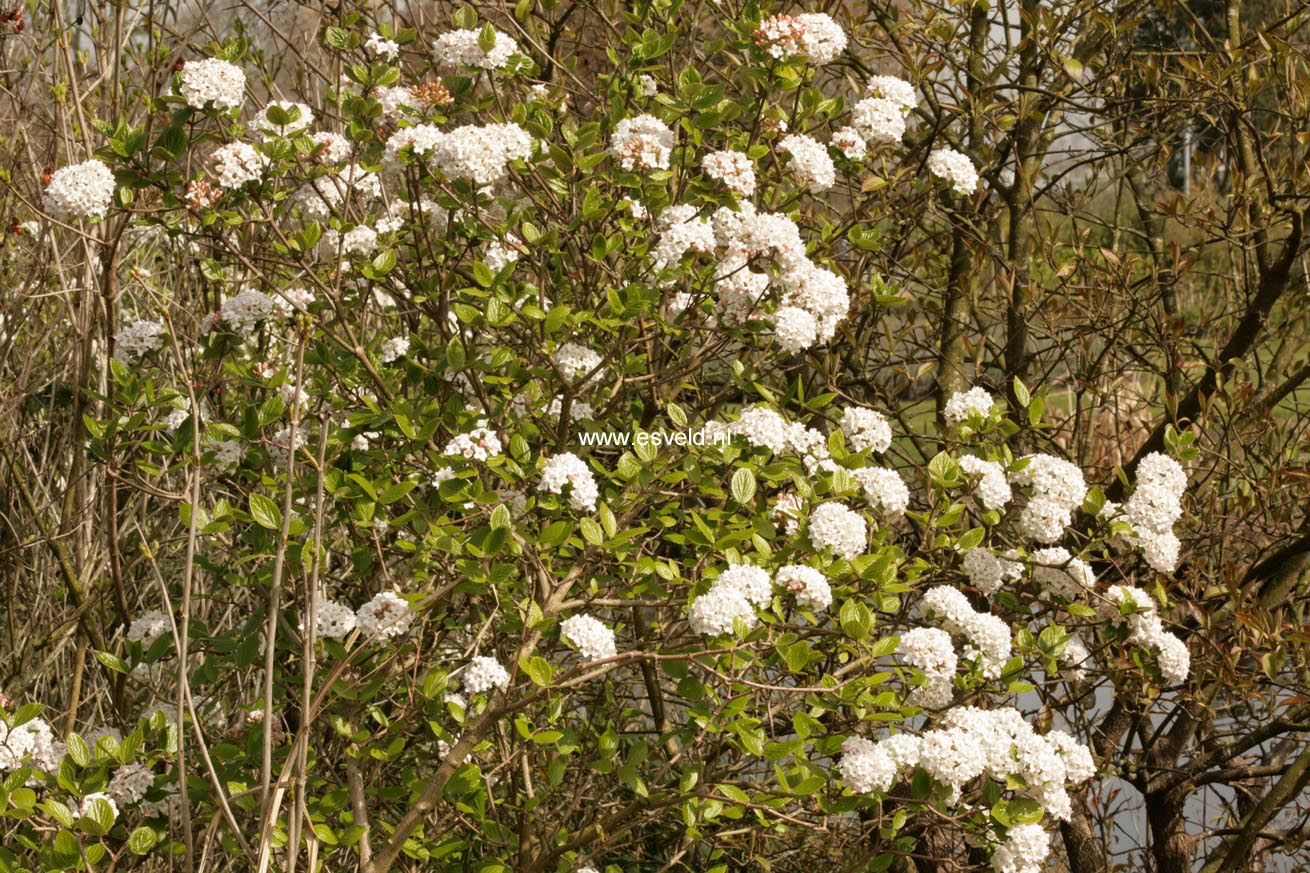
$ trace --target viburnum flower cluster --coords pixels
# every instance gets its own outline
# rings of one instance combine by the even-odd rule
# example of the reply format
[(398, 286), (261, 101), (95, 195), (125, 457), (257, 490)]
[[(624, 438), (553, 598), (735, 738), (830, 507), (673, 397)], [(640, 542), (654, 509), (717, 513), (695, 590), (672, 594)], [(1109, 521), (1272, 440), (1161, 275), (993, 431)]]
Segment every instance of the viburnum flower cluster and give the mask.
[(510, 676), (504, 668), (495, 658), (483, 656), (473, 658), (465, 668), (462, 675), (463, 687), (471, 694), (480, 694), (490, 691), (494, 688), (505, 689), (510, 681)]
[(210, 159), (220, 187), (227, 190), (233, 190), (260, 180), (270, 162), (268, 158), (252, 145), (242, 142), (232, 142), (219, 147), (211, 153)]
[(1011, 656), (1013, 639), (1010, 627), (999, 616), (976, 611), (962, 592), (945, 585), (933, 587), (925, 593), (921, 602), (921, 609), (927, 617), (937, 620), (947, 632), (966, 637), (965, 657), (975, 662), (984, 678), (997, 678)]
[(579, 614), (565, 619), (560, 626), (561, 636), (576, 648), (586, 661), (594, 661), (614, 657), (617, 653), (616, 641), (614, 631), (599, 620), (589, 615)]
[(946, 181), (955, 193), (963, 195), (972, 194), (977, 188), (979, 177), (974, 165), (968, 157), (960, 152), (950, 148), (941, 148), (930, 153), (927, 162), (927, 168), (931, 174)]
[(1119, 518), (1133, 527), (1130, 542), (1140, 549), (1148, 564), (1157, 571), (1168, 573), (1177, 569), (1181, 544), (1173, 531), (1173, 525), (1181, 516), (1183, 511), (1181, 500), (1187, 485), (1186, 474), (1176, 460), (1157, 451), (1145, 456), (1137, 465), (1135, 488), (1123, 507)]
[(366, 639), (394, 639), (407, 633), (413, 623), (414, 615), (407, 600), (394, 591), (381, 591), (358, 609), (355, 616), (355, 625)]
[(149, 320), (137, 320), (120, 329), (114, 336), (116, 359), (125, 364), (132, 364), (144, 356), (159, 350), (164, 346), (168, 332), (162, 323)]
[[(1096, 768), (1089, 749), (1066, 732), (1055, 730), (1039, 736), (1018, 710), (1011, 708), (991, 710), (964, 705), (944, 712), (935, 727), (918, 735), (894, 734), (876, 742), (856, 735), (845, 740), (838, 769), (845, 785), (853, 792), (887, 794), (895, 784), (920, 769), (947, 792), (947, 803), (957, 803), (965, 786), (979, 778), (1009, 786), (1015, 778), (1024, 786), (1022, 793), (1034, 800), (1054, 818), (1066, 822), (1073, 813), (1068, 791), (1095, 776)], [(1021, 843), (1007, 848), (1003, 842), (994, 855), (994, 870), (1030, 869), (1040, 871), (1045, 855), (1027, 856), (1022, 862), (1032, 867), (1014, 867), (1017, 849), (1029, 850), (1044, 841), (1020, 830)]]
[(544, 463), (538, 490), (560, 495), (566, 486), (569, 488), (569, 503), (575, 510), (594, 512), (599, 493), (594, 476), (587, 464), (575, 455), (567, 452), (552, 456)]
[(618, 121), (610, 141), (610, 152), (617, 157), (623, 168), (630, 171), (640, 169), (645, 170), (668, 169), (674, 143), (674, 133), (664, 122), (652, 115), (644, 114)]
[(199, 110), (214, 109), (224, 113), (240, 108), (243, 102), (246, 83), (245, 73), (233, 63), (217, 58), (206, 58), (185, 63), (178, 77), (178, 92), (190, 107)]
[(505, 68), (513, 56), (519, 53), (519, 48), (514, 39), (497, 29), (490, 28), (490, 47), (483, 49), (480, 29), (457, 30), (443, 33), (434, 41), (432, 54), (434, 62), (439, 66), (448, 70), (458, 70), (462, 68), (471, 68), (485, 70), (495, 70)]
[(868, 450), (880, 455), (891, 446), (892, 432), (886, 417), (877, 411), (851, 405), (843, 410), (840, 426), (846, 437), (849, 448), (856, 452)]
[(1114, 623), (1126, 625), (1129, 631), (1128, 642), (1156, 651), (1158, 668), (1166, 681), (1175, 684), (1185, 681), (1190, 671), (1190, 653), (1185, 643), (1173, 634), (1165, 630), (1152, 597), (1141, 589), (1116, 584), (1108, 590), (1100, 611), (1103, 617)]
[(1042, 543), (1053, 543), (1060, 539), (1066, 527), (1072, 522), (1072, 513), (1081, 506), (1087, 494), (1087, 487), (1081, 469), (1066, 460), (1047, 454), (1034, 454), (1021, 459), (1026, 463), (1010, 475), (1013, 482), (1030, 489), (1030, 496), (1020, 515), (1019, 522), (1020, 531), (1027, 537)]
[(720, 636), (732, 633), (736, 622), (740, 621), (748, 631), (758, 623), (757, 609), (767, 604), (772, 596), (772, 582), (767, 571), (759, 567), (748, 565), (734, 564), (720, 574), (709, 590), (692, 601), (688, 614), (688, 621), (693, 631), (702, 635)]
[(843, 30), (830, 16), (820, 13), (806, 13), (798, 15), (780, 14), (761, 21), (753, 35), (755, 43), (763, 48), (774, 58), (783, 59), (802, 56), (818, 66), (832, 62), (846, 47), (847, 38)]
[(990, 414), (994, 406), (994, 399), (985, 389), (975, 386), (963, 392), (955, 392), (947, 401), (943, 410), (943, 416), (948, 423), (957, 425), (968, 421), (971, 416), (975, 415), (985, 420)]
[(863, 517), (840, 502), (831, 501), (814, 508), (809, 519), (809, 536), (816, 550), (829, 549), (839, 557), (850, 560), (864, 553), (867, 546), (868, 528)]
[(52, 216), (65, 220), (82, 219), (96, 221), (104, 218), (113, 201), (116, 185), (113, 173), (102, 161), (93, 159), (82, 163), (60, 168), (52, 174), (44, 194), (44, 209)]

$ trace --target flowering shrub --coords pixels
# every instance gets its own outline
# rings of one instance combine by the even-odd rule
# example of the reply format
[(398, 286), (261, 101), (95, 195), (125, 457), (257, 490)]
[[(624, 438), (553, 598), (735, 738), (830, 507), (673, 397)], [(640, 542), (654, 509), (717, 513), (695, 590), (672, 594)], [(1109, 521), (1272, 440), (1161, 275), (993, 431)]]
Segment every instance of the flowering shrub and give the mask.
[[(104, 263), (134, 279), (108, 302), (104, 384), (83, 415), (91, 460), (112, 479), (115, 536), (130, 544), (111, 566), (129, 610), (93, 644), (112, 703), (65, 729), (36, 699), (6, 702), (0, 717), (0, 770), (8, 803), (0, 869), (90, 869), (111, 859), (226, 856), (235, 870), (318, 862), (326, 869), (746, 869), (770, 847), (804, 843), (805, 865), (840, 855), (813, 834), (852, 831), (867, 870), (890, 869), (946, 831), (978, 869), (1039, 873), (1079, 797), (1120, 764), (1092, 751), (1087, 714), (1123, 695), (1136, 713), (1187, 686), (1192, 652), (1170, 598), (1196, 435), (1169, 429), (1165, 445), (1124, 470), (1082, 469), (1050, 431), (1045, 392), (1017, 378), (945, 391), (937, 418), (889, 401), (851, 363), (855, 318), (896, 319), (915, 293), (886, 279), (897, 254), (880, 249), (878, 220), (915, 196), (948, 222), (989, 189), (990, 154), (966, 155), (947, 106), (917, 115), (927, 83), (855, 71), (847, 26), (827, 14), (722, 4), (700, 34), (672, 11), (667, 28), (634, 24), (585, 86), (556, 64), (527, 11), (485, 19), (466, 8), (421, 34), (351, 14), (320, 34), (339, 80), (289, 99), (262, 90), (243, 40), (183, 61), (138, 117), (96, 122), (104, 140), (93, 159), (56, 168), (41, 198), (45, 234), (80, 234), (115, 253)], [(726, 438), (670, 447), (580, 441), (581, 432), (694, 428)], [(673, 70), (660, 58), (690, 37), (707, 40), (713, 63)]]

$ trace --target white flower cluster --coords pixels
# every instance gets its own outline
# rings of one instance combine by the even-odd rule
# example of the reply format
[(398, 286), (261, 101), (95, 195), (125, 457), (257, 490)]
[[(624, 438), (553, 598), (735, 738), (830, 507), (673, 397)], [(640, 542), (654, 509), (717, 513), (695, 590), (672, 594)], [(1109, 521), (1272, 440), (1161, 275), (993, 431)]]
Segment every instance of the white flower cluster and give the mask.
[[(307, 104), (292, 101), (273, 101), (253, 119), (251, 127), (260, 132), (265, 138), (281, 136), (288, 137), (307, 129), (314, 123), (314, 112)], [(294, 119), (284, 124), (275, 123), (269, 117), (268, 112), (275, 107), (291, 116), (298, 112)]]
[(644, 114), (620, 120), (611, 136), (609, 152), (617, 157), (625, 170), (644, 169), (668, 169), (674, 141), (674, 133), (664, 122), (652, 115)]
[(341, 134), (329, 131), (319, 131), (309, 135), (310, 141), (323, 150), (318, 153), (318, 159), (328, 165), (335, 165), (343, 163), (351, 158), (353, 149), (348, 139)]
[(255, 289), (246, 288), (224, 302), (220, 308), (218, 320), (247, 340), (252, 338), (259, 324), (275, 314), (280, 314), (284, 311), (271, 297)]
[(395, 164), (406, 149), (417, 157), (426, 159), (431, 167), (449, 177), (469, 180), (480, 186), (491, 185), (505, 178), (513, 161), (530, 159), (536, 143), (528, 132), (515, 123), (495, 123), (484, 125), (466, 125), (444, 132), (431, 125), (420, 125), (400, 129), (388, 139), (384, 152), (384, 162)]
[(1065, 648), (1059, 659), (1059, 663), (1069, 665), (1069, 669), (1061, 673), (1067, 673), (1072, 681), (1080, 683), (1086, 678), (1087, 668), (1092, 665), (1092, 657), (1081, 637), (1075, 633), (1070, 636), (1066, 643)]
[(149, 765), (138, 762), (131, 762), (117, 768), (107, 787), (107, 794), (116, 801), (124, 805), (132, 805), (138, 803), (153, 786), (154, 775)]
[(1173, 525), (1182, 515), (1181, 499), (1187, 485), (1186, 475), (1178, 462), (1164, 454), (1152, 452), (1137, 464), (1135, 489), (1123, 506), (1121, 518), (1132, 526), (1133, 533), (1129, 540), (1141, 550), (1148, 564), (1157, 571), (1168, 573), (1176, 569), (1179, 557), (1180, 543), (1173, 531)]
[(984, 595), (989, 595), (998, 590), (1007, 580), (1015, 581), (1022, 577), (1023, 565), (1017, 558), (1017, 552), (1010, 550), (1003, 556), (997, 556), (985, 547), (974, 547), (963, 557), (963, 568), (971, 583)]
[(384, 591), (379, 593), (357, 610), (355, 618), (357, 627), (366, 638), (393, 639), (406, 633), (412, 624), (414, 617), (407, 600), (395, 592)]
[(228, 190), (233, 190), (260, 179), (269, 162), (268, 158), (252, 145), (242, 142), (233, 142), (216, 148), (210, 155), (217, 176), (219, 186)]
[(146, 320), (139, 320), (125, 326), (115, 333), (115, 358), (121, 362), (130, 365), (145, 355), (160, 350), (165, 343), (167, 332), (163, 324), (159, 322)]
[(920, 766), (929, 776), (950, 790), (952, 803), (957, 801), (964, 786), (980, 776), (1006, 784), (1010, 777), (1020, 777), (1027, 786), (1023, 791), (1057, 819), (1068, 821), (1072, 811), (1067, 788), (1079, 786), (1095, 775), (1095, 765), (1088, 748), (1066, 733), (1056, 730), (1038, 736), (1019, 711), (1010, 707), (991, 711), (963, 705), (948, 710), (939, 721), (939, 726), (918, 737), (907, 734), (895, 734), (876, 743), (861, 737), (851, 737), (842, 745), (843, 756), (838, 765), (843, 781), (855, 793), (887, 792), (898, 779)]
[(228, 472), (234, 470), (240, 465), (245, 453), (245, 447), (237, 440), (215, 441), (209, 448), (215, 453), (214, 465), (221, 472)]
[(748, 565), (733, 564), (720, 574), (708, 591), (695, 599), (689, 608), (688, 621), (694, 633), (715, 636), (721, 636), (733, 632), (735, 620), (739, 619), (748, 630), (759, 622), (755, 610), (768, 603), (772, 595), (772, 585), (768, 572), (761, 568)]
[(818, 337), (818, 323), (812, 314), (798, 306), (782, 306), (773, 314), (774, 337), (780, 348), (789, 354), (795, 354), (814, 345)]
[(809, 521), (809, 535), (812, 543), (816, 549), (830, 548), (836, 555), (847, 560), (852, 560), (865, 552), (867, 541), (867, 526), (864, 518), (840, 502), (829, 501), (812, 510)]
[[(1158, 666), (1162, 675), (1168, 682), (1177, 684), (1185, 681), (1190, 671), (1190, 653), (1183, 641), (1173, 634), (1165, 630), (1150, 595), (1138, 588), (1116, 585), (1107, 590), (1107, 602), (1101, 608), (1102, 614), (1112, 622), (1119, 623), (1126, 622), (1130, 631), (1128, 642), (1155, 650)], [(1128, 616), (1123, 615), (1124, 609), (1133, 610)]]
[(44, 194), (44, 210), (56, 218), (68, 220), (82, 218), (94, 221), (102, 219), (111, 205), (116, 188), (113, 174), (103, 162), (93, 159), (85, 162), (60, 168), (52, 174)]
[(185, 62), (180, 75), (179, 92), (189, 106), (199, 110), (210, 108), (225, 112), (239, 108), (243, 102), (246, 83), (246, 76), (240, 68), (225, 60), (213, 58)]
[(493, 688), (505, 689), (510, 682), (510, 676), (503, 666), (493, 657), (480, 656), (472, 658), (464, 671), (462, 679), (463, 686), (469, 694), (479, 694), (489, 691)]
[(574, 646), (586, 661), (595, 661), (616, 656), (617, 652), (615, 634), (613, 630), (596, 618), (583, 614), (571, 616), (560, 623), (561, 636)]
[(784, 59), (803, 55), (814, 65), (828, 64), (846, 48), (847, 38), (843, 30), (829, 15), (821, 13), (809, 13), (797, 15), (781, 14), (772, 16), (760, 22), (753, 34), (754, 41), (776, 59)]
[(408, 353), (410, 346), (410, 339), (406, 336), (396, 336), (388, 339), (383, 342), (379, 350), (379, 362), (385, 364), (389, 364), (403, 357)]
[[(771, 286), (778, 288), (781, 305), (803, 308), (812, 316), (816, 326), (815, 341), (829, 342), (849, 309), (849, 294), (845, 279), (832, 271), (814, 264), (809, 258), (798, 225), (787, 216), (777, 213), (758, 213), (748, 200), (735, 210), (722, 206), (710, 216), (716, 252), (720, 258), (715, 270), (716, 308), (725, 324), (736, 326), (762, 316), (761, 305)], [(795, 348), (808, 339), (808, 321), (789, 315), (784, 317), (784, 338)], [(774, 272), (758, 272), (752, 268), (756, 264)]]
[(875, 75), (869, 79), (866, 85), (866, 94), (871, 97), (886, 100), (903, 112), (907, 112), (914, 108), (917, 102), (917, 96), (913, 85), (897, 77), (888, 75)]
[(1021, 823), (1012, 826), (1006, 831), (1006, 840), (996, 848), (991, 860), (994, 873), (1041, 873), (1050, 851), (1049, 837), (1047, 833), (1038, 823)]
[(51, 727), (44, 719), (35, 718), (13, 728), (0, 721), (0, 773), (28, 767), (48, 772), (56, 770), (64, 752), (63, 744), (55, 740)]
[(947, 401), (943, 409), (943, 416), (949, 424), (960, 424), (966, 422), (975, 413), (980, 417), (985, 419), (990, 413), (994, 405), (994, 399), (986, 390), (980, 387), (975, 387), (963, 392), (955, 392)]
[(157, 639), (171, 630), (171, 623), (168, 615), (159, 610), (152, 610), (138, 617), (131, 622), (125, 637), (130, 641), (140, 642), (144, 648), (148, 649)]
[(1087, 488), (1082, 472), (1073, 463), (1045, 453), (1025, 456), (1026, 466), (1010, 475), (1013, 482), (1031, 488), (1031, 495), (1020, 516), (1019, 527), (1024, 535), (1039, 542), (1050, 543), (1057, 541), (1062, 535), (1065, 527), (1071, 522), (1073, 512), (1080, 507), (1087, 493)]
[(1034, 578), (1037, 583), (1052, 594), (1070, 600), (1075, 600), (1085, 597), (1095, 586), (1095, 575), (1090, 565), (1085, 561), (1072, 555), (1068, 550), (1062, 547), (1048, 547), (1033, 552), (1032, 557), (1034, 564)]
[(953, 681), (958, 665), (958, 658), (949, 633), (937, 628), (920, 627), (911, 630), (900, 637), (898, 651), (909, 665), (922, 671), (927, 682), (913, 689), (907, 700), (908, 704), (933, 709), (939, 709), (950, 704), (952, 699)]
[(669, 207), (659, 217), (659, 238), (650, 253), (655, 270), (663, 270), (677, 263), (689, 251), (704, 253), (712, 251), (715, 245), (714, 231), (710, 223), (698, 216), (695, 207), (683, 204)]
[(957, 194), (970, 195), (976, 190), (979, 179), (977, 172), (970, 159), (960, 152), (950, 148), (941, 148), (931, 152), (925, 165), (931, 174), (948, 182)]
[(595, 478), (586, 464), (574, 454), (566, 452), (552, 456), (545, 462), (538, 490), (560, 495), (567, 484), (570, 488), (569, 503), (575, 509), (581, 511), (595, 511), (599, 493)]
[(859, 130), (852, 126), (848, 126), (840, 129), (834, 133), (830, 141), (831, 146), (838, 149), (844, 156), (853, 161), (861, 161), (866, 157), (868, 150), (867, 143)]
[(571, 380), (590, 373), (602, 364), (601, 356), (589, 348), (573, 342), (566, 342), (559, 347), (554, 356), (554, 360), (561, 372), (566, 378)]
[(775, 573), (775, 583), (795, 595), (797, 606), (818, 611), (827, 609), (831, 605), (832, 597), (830, 585), (823, 573), (814, 568), (803, 565), (784, 565)]
[(480, 126), (470, 125), (459, 127), (447, 133), (433, 151), (432, 162), (447, 177), (470, 180), (480, 186), (497, 182), (508, 176), (510, 162), (530, 159), (536, 143), (526, 130), (514, 123), (500, 123)]
[(895, 782), (918, 766), (920, 741), (918, 737), (910, 734), (893, 734), (876, 743), (864, 737), (854, 736), (848, 737), (842, 744), (842, 757), (837, 766), (843, 781), (852, 792), (862, 794), (888, 791)]
[(493, 457), (499, 456), (503, 450), (502, 443), (497, 433), (487, 426), (488, 422), (484, 419), (479, 421), (472, 431), (457, 435), (450, 440), (442, 451), (444, 456), (458, 456), (470, 460), (484, 462)]
[(1005, 470), (1001, 464), (970, 455), (964, 455), (959, 458), (958, 463), (965, 474), (978, 480), (974, 493), (983, 507), (990, 510), (1001, 510), (1008, 504), (1012, 497), (1011, 487), (1006, 477)]
[(322, 247), (334, 256), (339, 255), (344, 258), (352, 256), (368, 256), (378, 249), (378, 234), (374, 229), (365, 225), (358, 225), (343, 234), (334, 229), (330, 229), (324, 232), (321, 241)]
[[(373, 96), (378, 100), (384, 117), (390, 120), (398, 119), (407, 110), (414, 110), (419, 106), (419, 100), (411, 88), (401, 85), (377, 87)], [(394, 139), (406, 131), (402, 130), (391, 138)]]
[[(570, 406), (569, 417), (573, 421), (595, 420), (596, 416), (595, 410), (588, 402), (575, 399)], [(551, 399), (546, 409), (546, 415), (557, 421), (563, 410), (563, 399), (560, 395)]]
[(860, 484), (869, 503), (873, 506), (881, 509), (886, 516), (893, 517), (903, 516), (908, 509), (910, 497), (909, 489), (900, 473), (889, 468), (867, 467), (849, 471), (851, 476)]
[(993, 679), (999, 677), (1012, 652), (1012, 634), (1009, 626), (999, 616), (975, 611), (962, 592), (948, 586), (937, 586), (927, 591), (921, 602), (921, 608), (927, 616), (937, 617), (945, 630), (953, 634), (961, 634), (969, 641), (964, 652), (966, 658), (975, 662), (985, 678)]
[(103, 792), (92, 792), (83, 797), (73, 810), (76, 816), (80, 818), (90, 816), (97, 800), (103, 801), (109, 807), (111, 814), (111, 821), (116, 821), (120, 814), (119, 808), (113, 797)]
[[(347, 605), (318, 595), (314, 604), (316, 636), (338, 640), (342, 640), (359, 624), (356, 612)], [(302, 633), (304, 629), (303, 619), (299, 625)]]
[(800, 134), (792, 134), (782, 139), (778, 147), (790, 155), (792, 166), (812, 192), (829, 189), (835, 182), (835, 167), (826, 147), (810, 137)]
[(492, 28), (492, 45), (485, 51), (479, 44), (481, 31), (477, 29), (456, 30), (442, 34), (433, 42), (433, 60), (439, 66), (448, 70), (456, 70), (465, 67), (487, 70), (502, 69), (508, 64), (512, 56), (520, 52), (519, 47), (514, 39), (497, 29)]
[(852, 109), (851, 128), (864, 142), (883, 143), (898, 143), (903, 140), (906, 129), (906, 113), (890, 100), (874, 97), (870, 97), (857, 102)]
[(892, 431), (886, 417), (877, 411), (861, 407), (852, 406), (844, 409), (840, 422), (840, 426), (846, 437), (849, 448), (854, 451), (871, 450), (880, 455), (889, 448), (892, 440)]
[(401, 47), (394, 40), (388, 39), (375, 32), (371, 32), (364, 45), (367, 52), (372, 56), (379, 59), (391, 61), (397, 59)]
[(518, 261), (521, 255), (526, 249), (521, 239), (512, 233), (508, 233), (503, 240), (493, 240), (487, 246), (482, 259), (493, 273), (498, 273), (506, 267)]
[(724, 183), (727, 188), (744, 197), (749, 197), (754, 193), (756, 186), (756, 178), (753, 163), (745, 153), (731, 150), (721, 150), (706, 154), (702, 161), (702, 167), (710, 177)]

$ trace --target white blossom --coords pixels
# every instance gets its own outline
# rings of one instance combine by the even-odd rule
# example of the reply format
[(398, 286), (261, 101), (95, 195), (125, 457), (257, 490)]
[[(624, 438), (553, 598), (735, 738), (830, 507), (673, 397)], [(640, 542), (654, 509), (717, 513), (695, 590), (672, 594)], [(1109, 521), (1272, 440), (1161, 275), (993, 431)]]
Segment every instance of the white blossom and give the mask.
[(811, 541), (816, 549), (831, 548), (836, 555), (850, 561), (865, 552), (867, 541), (867, 526), (865, 520), (858, 514), (839, 502), (826, 502), (812, 511), (809, 522), (809, 533)]
[(483, 656), (472, 658), (463, 673), (462, 680), (464, 688), (471, 694), (482, 694), (494, 688), (505, 689), (509, 684), (510, 676), (503, 666), (494, 658)]
[(599, 493), (594, 477), (586, 464), (574, 454), (566, 452), (552, 456), (544, 464), (538, 490), (560, 495), (566, 485), (570, 488), (569, 503), (575, 510), (595, 512)]
[(942, 148), (930, 152), (926, 166), (931, 174), (946, 181), (957, 194), (966, 195), (972, 194), (976, 190), (979, 179), (977, 172), (969, 158), (965, 155), (951, 148)]
[(111, 205), (116, 188), (114, 177), (108, 166), (98, 160), (93, 159), (85, 162), (60, 168), (53, 173), (45, 190), (43, 203), (45, 211), (56, 218), (70, 220), (79, 218), (97, 221), (103, 218)]
[(188, 62), (183, 65), (179, 78), (179, 91), (189, 107), (201, 110), (211, 108), (224, 112), (239, 108), (243, 102), (246, 83), (245, 73), (235, 65), (219, 58), (207, 58)]
[(775, 575), (775, 583), (786, 590), (794, 593), (798, 607), (819, 611), (827, 609), (831, 605), (832, 599), (831, 589), (828, 581), (821, 571), (804, 565), (785, 565), (779, 569)]
[(414, 616), (407, 601), (395, 592), (385, 591), (379, 593), (356, 611), (356, 624), (365, 638), (392, 639), (403, 635), (408, 631), (413, 621)]
[(617, 653), (614, 631), (602, 622), (591, 616), (579, 614), (570, 617), (561, 622), (560, 628), (562, 637), (576, 647), (586, 661), (593, 661), (614, 657)]

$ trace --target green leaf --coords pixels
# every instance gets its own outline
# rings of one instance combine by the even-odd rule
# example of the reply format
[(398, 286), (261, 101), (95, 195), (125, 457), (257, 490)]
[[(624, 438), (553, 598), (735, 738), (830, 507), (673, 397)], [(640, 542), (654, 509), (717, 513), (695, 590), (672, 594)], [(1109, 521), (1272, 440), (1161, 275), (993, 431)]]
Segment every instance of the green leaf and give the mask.
[(543, 658), (538, 656), (527, 656), (520, 660), (520, 665), (524, 672), (535, 685), (542, 687), (548, 686), (553, 676), (554, 670), (551, 664)]
[(1015, 398), (1019, 405), (1024, 408), (1028, 408), (1031, 398), (1029, 390), (1021, 379), (1016, 375), (1013, 380), (1013, 390)]
[(580, 518), (579, 524), (582, 534), (585, 540), (593, 545), (600, 546), (604, 540), (604, 533), (600, 525), (595, 521), (589, 518)]
[(83, 739), (78, 734), (74, 733), (68, 736), (66, 741), (68, 754), (78, 766), (85, 767), (93, 760), (93, 754)]
[(272, 530), (280, 529), (282, 521), (281, 511), (271, 499), (259, 493), (251, 493), (249, 500), (249, 509), (253, 518), (260, 526)]
[(95, 656), (105, 667), (115, 672), (126, 674), (130, 673), (130, 669), (126, 662), (121, 658), (108, 652), (96, 651)]
[(753, 472), (747, 468), (740, 468), (733, 475), (731, 481), (731, 493), (738, 503), (745, 504), (750, 503), (756, 492), (757, 486)]
[(466, 356), (464, 347), (460, 339), (456, 336), (448, 345), (446, 349), (446, 361), (448, 369), (453, 372), (457, 372), (463, 369), (466, 361)]
[(131, 833), (128, 842), (129, 851), (138, 855), (145, 855), (157, 844), (157, 837), (155, 831), (147, 826), (140, 826)]

